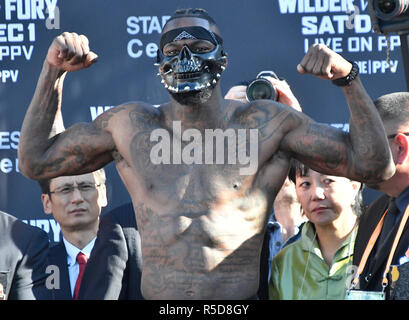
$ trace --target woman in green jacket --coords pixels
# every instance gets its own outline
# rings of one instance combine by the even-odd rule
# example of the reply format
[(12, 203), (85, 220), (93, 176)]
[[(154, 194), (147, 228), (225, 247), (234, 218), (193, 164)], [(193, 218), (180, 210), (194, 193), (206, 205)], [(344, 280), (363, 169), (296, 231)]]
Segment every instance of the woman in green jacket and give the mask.
[(305, 214), (309, 221), (303, 226), (301, 239), (283, 249), (273, 260), (269, 287), (270, 299), (311, 299), (315, 300), (322, 299), (344, 299), (351, 277), (353, 248), (358, 225), (357, 219), (361, 212), (362, 204), (362, 192), (361, 183), (342, 177), (324, 175), (311, 169), (296, 161), (290, 171), (290, 178), (295, 182), (297, 195)]

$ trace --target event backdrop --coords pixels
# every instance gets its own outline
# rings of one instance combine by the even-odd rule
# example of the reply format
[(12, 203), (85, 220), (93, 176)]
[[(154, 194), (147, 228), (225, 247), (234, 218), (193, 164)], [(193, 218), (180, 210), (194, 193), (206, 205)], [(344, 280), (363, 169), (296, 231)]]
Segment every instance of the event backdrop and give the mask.
[[(144, 0), (0, 0), (0, 209), (41, 228), (49, 233), (51, 241), (60, 241), (59, 227), (52, 218), (43, 212), (40, 197), (40, 189), (37, 183), (22, 176), (18, 169), (17, 149), (22, 121), (27, 107), (30, 103), (47, 50), (54, 37), (65, 31), (72, 31), (89, 37), (91, 49), (99, 55), (99, 62), (89, 69), (69, 74), (66, 78), (63, 97), (63, 113), (66, 126), (79, 122), (90, 122), (99, 114), (112, 107), (127, 101), (138, 100), (158, 105), (169, 100), (168, 94), (162, 85), (153, 64), (162, 27), (171, 14), (178, 8), (199, 7), (207, 9), (219, 25), (230, 61), (222, 77), (222, 89), (224, 93), (232, 86), (243, 80), (252, 80), (260, 70), (272, 70), (287, 80), (302, 106), (305, 113), (317, 120), (348, 130), (349, 113), (341, 90), (330, 83), (312, 76), (297, 74), (296, 67), (310, 45), (317, 42), (325, 44), (348, 59), (356, 61), (360, 67), (361, 77), (371, 98), (395, 91), (406, 91), (399, 35), (391, 34), (390, 39), (390, 65), (386, 62), (387, 42), (384, 36), (372, 32), (370, 18), (367, 11), (368, 0), (195, 0)], [(113, 164), (106, 166), (109, 204), (105, 212), (130, 200)], [(368, 204), (378, 193), (366, 190), (364, 196)]]

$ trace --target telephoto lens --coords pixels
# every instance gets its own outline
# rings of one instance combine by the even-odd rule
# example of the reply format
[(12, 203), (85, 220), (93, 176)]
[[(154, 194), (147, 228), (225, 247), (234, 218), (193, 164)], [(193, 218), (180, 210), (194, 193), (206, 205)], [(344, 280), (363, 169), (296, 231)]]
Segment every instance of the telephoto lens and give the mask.
[(278, 79), (277, 75), (271, 71), (263, 71), (258, 74), (256, 79), (251, 81), (247, 87), (246, 92), (247, 100), (250, 101), (262, 99), (268, 99), (277, 101), (278, 98), (278, 94), (271, 82), (262, 77), (265, 76), (270, 76)]
[(397, 17), (404, 16), (408, 15), (409, 4), (409, 0), (373, 0), (373, 7), (376, 15), (381, 19), (386, 20), (390, 20)]

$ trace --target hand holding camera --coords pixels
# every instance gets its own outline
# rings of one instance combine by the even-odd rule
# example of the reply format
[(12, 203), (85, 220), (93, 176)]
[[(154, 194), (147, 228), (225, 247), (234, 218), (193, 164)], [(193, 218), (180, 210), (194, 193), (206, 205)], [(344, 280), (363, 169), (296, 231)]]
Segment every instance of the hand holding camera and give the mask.
[(298, 101), (292, 92), (289, 86), (285, 80), (280, 80), (276, 74), (272, 71), (262, 71), (257, 75), (256, 79), (250, 81), (249, 85), (238, 85), (231, 88), (225, 96), (225, 99), (237, 100), (246, 103), (253, 100), (264, 99), (273, 100), (291, 107), (301, 112), (302, 110)]

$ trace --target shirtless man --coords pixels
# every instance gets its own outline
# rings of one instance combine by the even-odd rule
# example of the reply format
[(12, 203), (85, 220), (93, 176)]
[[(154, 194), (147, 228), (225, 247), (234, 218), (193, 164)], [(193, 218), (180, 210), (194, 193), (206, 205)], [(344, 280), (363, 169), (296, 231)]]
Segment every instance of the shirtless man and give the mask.
[[(32, 101), (27, 112), (22, 126), (18, 153), (21, 173), (32, 179), (47, 179), (62, 175), (73, 175), (94, 171), (114, 160), (120, 175), (132, 199), (141, 236), (143, 257), (142, 292), (145, 299), (247, 299), (255, 295), (258, 288), (260, 251), (267, 220), (276, 194), (285, 180), (289, 167), (289, 157), (295, 157), (315, 170), (334, 175), (343, 175), (355, 180), (375, 182), (388, 179), (395, 171), (382, 123), (358, 77), (342, 89), (349, 105), (351, 117), (349, 134), (328, 126), (316, 123), (303, 113), (273, 101), (261, 100), (247, 104), (223, 99), (219, 79), (228, 62), (222, 47), (221, 33), (207, 13), (200, 10), (192, 10), (187, 12), (178, 12), (168, 21), (163, 30), (158, 55), (159, 72), (170, 95), (170, 101), (157, 108), (145, 103), (135, 102), (123, 104), (106, 112), (90, 123), (79, 123), (52, 137), (53, 123), (60, 111), (63, 83), (66, 73), (91, 66), (98, 56), (89, 49), (87, 37), (73, 33), (64, 33), (53, 40), (47, 54)], [(205, 129), (258, 129), (258, 170), (250, 175), (239, 174), (243, 164), (209, 164), (187, 163), (153, 164), (151, 153), (158, 142), (150, 138), (155, 129), (164, 129), (173, 137), (180, 139), (180, 133), (193, 128), (204, 135)], [(336, 79), (346, 77), (351, 71), (352, 64), (320, 44), (310, 49), (298, 66), (299, 72), (315, 74), (325, 79)], [(180, 121), (181, 130), (172, 131), (175, 121)], [(189, 141), (182, 141), (184, 147)]]

